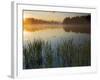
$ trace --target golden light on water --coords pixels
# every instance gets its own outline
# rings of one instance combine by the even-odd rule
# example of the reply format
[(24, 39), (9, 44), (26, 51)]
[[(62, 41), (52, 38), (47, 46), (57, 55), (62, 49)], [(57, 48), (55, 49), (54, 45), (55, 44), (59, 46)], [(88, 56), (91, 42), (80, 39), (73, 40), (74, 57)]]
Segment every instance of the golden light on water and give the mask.
[[(74, 12), (54, 12), (54, 11), (29, 11), (29, 10), (25, 10), (23, 11), (23, 26), (25, 31), (38, 31), (38, 30), (41, 30), (45, 28), (46, 29), (46, 28), (53, 28), (56, 27), (57, 28), (59, 25), (62, 26), (62, 23), (63, 21), (67, 17), (85, 16), (85, 15), (88, 15), (88, 13), (74, 13)], [(51, 26), (53, 26), (53, 27), (50, 27), (50, 24), (53, 24), (53, 25), (51, 25)], [(56, 23), (57, 25), (55, 25)], [(46, 25), (48, 25), (47, 27)], [(55, 26), (53, 26), (54, 24)], [(43, 23), (41, 24), (41, 23)], [(46, 25), (45, 24), (46, 23)], [(48, 24), (47, 24), (48, 23)], [(48, 27), (49, 26), (49, 27)]]

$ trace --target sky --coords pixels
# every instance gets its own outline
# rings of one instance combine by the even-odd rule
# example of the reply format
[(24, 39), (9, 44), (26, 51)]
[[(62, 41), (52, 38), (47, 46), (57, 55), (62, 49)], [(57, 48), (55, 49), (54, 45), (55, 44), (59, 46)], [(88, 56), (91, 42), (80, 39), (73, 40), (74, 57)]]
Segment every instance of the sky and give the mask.
[(56, 21), (61, 22), (65, 19), (63, 18), (70, 17), (81, 16), (90, 15), (87, 13), (82, 13), (68, 12), (61, 12), (47, 11), (36, 11), (32, 10), (34, 11), (24, 10), (23, 12), (23, 16), (24, 20), (26, 18), (33, 18), (45, 20), (50, 21)]

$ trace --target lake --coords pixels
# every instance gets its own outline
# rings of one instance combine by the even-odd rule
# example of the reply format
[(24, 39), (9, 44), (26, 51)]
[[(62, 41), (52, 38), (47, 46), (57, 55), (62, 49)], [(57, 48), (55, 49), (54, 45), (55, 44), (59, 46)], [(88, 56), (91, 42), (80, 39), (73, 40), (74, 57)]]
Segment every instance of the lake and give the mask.
[(54, 44), (61, 42), (63, 40), (68, 40), (73, 39), (74, 43), (78, 44), (81, 43), (82, 43), (82, 41), (91, 39), (90, 38), (90, 34), (86, 33), (81, 33), (79, 32), (75, 33), (77, 32), (73, 32), (69, 31), (71, 32), (66, 32), (64, 29), (59, 27), (60, 28), (52, 28), (54, 29), (50, 28), (45, 29), (34, 31), (35, 32), (29, 31), (24, 31), (23, 34), (24, 40), (23, 38), (24, 44), (25, 45), (26, 44), (27, 46), (27, 42), (34, 42), (32, 41), (40, 39), (41, 40), (50, 42)]
[(62, 67), (77, 66), (83, 66), (81, 65), (85, 66), (90, 65), (90, 34), (87, 33), (73, 32), (72, 31), (66, 32), (62, 26), (51, 28), (52, 27), (47, 27), (47, 24), (45, 29), (44, 27), (42, 28), (41, 26), (41, 29), (34, 31), (28, 31), (24, 30), (23, 33), (23, 43), (24, 47), (23, 48), (23, 52), (25, 57), (23, 61), (24, 61), (24, 67), (25, 69), (42, 68), (58, 67)]

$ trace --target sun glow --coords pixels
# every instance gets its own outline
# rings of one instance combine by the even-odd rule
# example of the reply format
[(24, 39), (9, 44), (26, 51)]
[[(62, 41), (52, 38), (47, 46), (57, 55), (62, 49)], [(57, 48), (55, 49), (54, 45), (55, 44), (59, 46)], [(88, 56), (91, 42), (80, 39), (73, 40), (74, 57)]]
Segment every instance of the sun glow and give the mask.
[(23, 15), (24, 19), (27, 18), (33, 18), (45, 20), (50, 21), (55, 21), (62, 22), (63, 21), (65, 17), (72, 17), (77, 16), (88, 15), (84, 13), (78, 13), (64, 12), (58, 12), (50, 11), (52, 12), (48, 11), (29, 11), (25, 10), (24, 12), (23, 10), (24, 16)]

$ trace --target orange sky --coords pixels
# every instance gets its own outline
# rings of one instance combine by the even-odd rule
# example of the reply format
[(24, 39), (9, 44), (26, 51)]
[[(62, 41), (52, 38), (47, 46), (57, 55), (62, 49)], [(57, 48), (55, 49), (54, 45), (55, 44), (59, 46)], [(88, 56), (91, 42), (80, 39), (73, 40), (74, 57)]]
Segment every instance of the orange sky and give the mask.
[(89, 15), (86, 13), (75, 13), (71, 12), (73, 13), (69, 12), (64, 13), (66, 12), (55, 12), (51, 11), (53, 12), (47, 11), (49, 12), (45, 11), (34, 11), (24, 10), (23, 13), (24, 15), (23, 16), (24, 20), (26, 18), (33, 18), (31, 17), (38, 19), (46, 20), (51, 21), (57, 21), (62, 22), (63, 21), (65, 17), (69, 17), (80, 16)]

